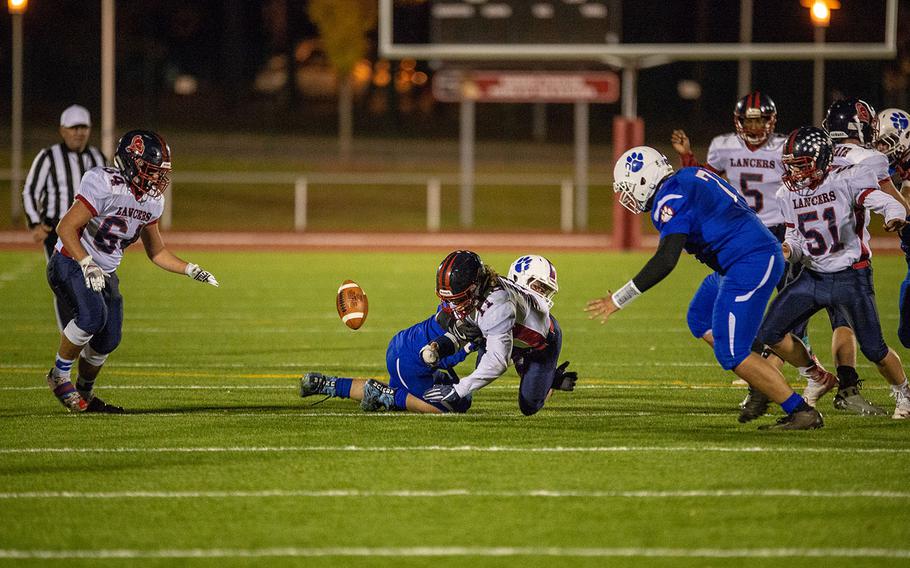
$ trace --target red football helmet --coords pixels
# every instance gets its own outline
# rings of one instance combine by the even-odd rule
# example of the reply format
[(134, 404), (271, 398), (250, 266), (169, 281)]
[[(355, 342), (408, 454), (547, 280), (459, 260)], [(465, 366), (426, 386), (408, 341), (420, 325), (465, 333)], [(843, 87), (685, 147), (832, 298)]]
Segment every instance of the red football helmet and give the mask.
[(752, 146), (759, 146), (765, 143), (773, 131), (776, 125), (777, 114), (776, 105), (768, 95), (756, 90), (742, 98), (736, 104), (734, 112), (734, 123), (737, 135), (745, 142)]

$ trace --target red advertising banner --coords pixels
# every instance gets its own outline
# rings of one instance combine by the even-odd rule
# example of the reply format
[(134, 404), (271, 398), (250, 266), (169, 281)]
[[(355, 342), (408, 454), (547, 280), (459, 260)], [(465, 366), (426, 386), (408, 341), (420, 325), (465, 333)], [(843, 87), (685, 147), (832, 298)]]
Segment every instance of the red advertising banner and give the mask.
[(444, 70), (436, 73), (433, 79), (433, 95), (442, 102), (456, 102), (467, 99), (483, 102), (523, 102), (572, 103), (576, 102), (615, 103), (620, 97), (620, 80), (616, 74), (608, 71), (591, 72), (474, 71)]

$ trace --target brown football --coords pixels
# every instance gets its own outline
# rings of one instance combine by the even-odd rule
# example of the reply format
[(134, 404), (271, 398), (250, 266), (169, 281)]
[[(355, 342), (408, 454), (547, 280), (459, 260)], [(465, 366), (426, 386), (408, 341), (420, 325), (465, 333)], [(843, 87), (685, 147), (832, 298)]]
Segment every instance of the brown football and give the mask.
[(356, 330), (362, 326), (366, 319), (368, 312), (368, 302), (367, 297), (363, 290), (358, 284), (351, 280), (345, 280), (338, 290), (336, 298), (336, 306), (339, 316), (347, 327)]

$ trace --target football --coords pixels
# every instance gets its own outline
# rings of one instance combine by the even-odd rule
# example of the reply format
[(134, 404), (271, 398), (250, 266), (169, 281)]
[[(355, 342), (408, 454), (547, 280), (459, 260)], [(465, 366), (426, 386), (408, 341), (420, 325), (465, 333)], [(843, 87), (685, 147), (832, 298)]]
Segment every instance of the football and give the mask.
[(367, 297), (363, 290), (358, 284), (351, 280), (345, 280), (339, 288), (336, 297), (336, 306), (339, 316), (345, 325), (353, 330), (359, 329), (365, 321), (368, 313), (368, 302)]

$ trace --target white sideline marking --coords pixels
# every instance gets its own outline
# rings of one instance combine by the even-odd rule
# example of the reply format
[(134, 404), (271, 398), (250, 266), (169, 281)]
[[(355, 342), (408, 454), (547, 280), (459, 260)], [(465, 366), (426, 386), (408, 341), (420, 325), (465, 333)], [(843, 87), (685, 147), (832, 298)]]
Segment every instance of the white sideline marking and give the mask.
[(910, 549), (856, 548), (754, 548), (734, 549), (712, 548), (573, 548), (551, 547), (427, 547), (350, 547), (300, 548), (294, 547), (243, 549), (215, 548), (211, 549), (146, 549), (47, 550), (0, 549), (0, 558), (13, 559), (129, 559), (156, 558), (250, 558), (273, 557), (520, 557), (528, 556), (545, 557), (638, 557), (661, 558), (783, 558), (796, 557), (831, 558), (910, 558)]
[(324, 490), (190, 491), (148, 491), (102, 492), (52, 491), (40, 492), (10, 492), (0, 493), (0, 500), (31, 499), (163, 499), (304, 497), (311, 498), (382, 497), (431, 498), (445, 497), (558, 498), (635, 498), (648, 499), (681, 498), (773, 497), (910, 499), (910, 492), (878, 490), (844, 491), (827, 491), (792, 489), (742, 490), (685, 490), (663, 491), (636, 490), (630, 491), (565, 491), (544, 489), (521, 491), (476, 491), (467, 489), (366, 491), (355, 489), (330, 489)]
[(0, 454), (79, 453), (276, 453), (309, 452), (364, 452), (371, 453), (394, 452), (454, 452), (477, 453), (627, 453), (640, 452), (649, 453), (674, 452), (767, 453), (836, 453), (859, 454), (910, 454), (910, 448), (879, 448), (815, 447), (797, 448), (791, 447), (679, 446), (633, 446), (549, 447), (484, 446), (381, 446), (369, 447), (348, 445), (350, 446), (236, 446), (214, 447), (125, 447), (103, 448), (68, 447), (0, 448)]
[[(164, 385), (119, 385), (115, 384), (102, 386), (101, 390), (215, 390), (219, 391), (242, 390), (297, 390), (298, 386), (292, 383), (277, 385), (204, 385), (175, 383)], [(640, 390), (745, 390), (744, 386), (728, 384), (718, 385), (703, 385), (653, 384), (655, 385), (602, 383), (599, 384), (576, 385), (575, 390), (604, 390), (615, 389)], [(0, 391), (48, 391), (47, 386), (0, 386)], [(518, 390), (518, 383), (513, 384), (491, 385), (484, 387), (484, 390)], [(864, 385), (862, 390), (891, 390), (889, 385)]]

